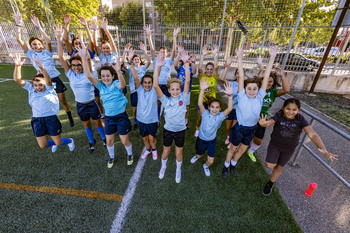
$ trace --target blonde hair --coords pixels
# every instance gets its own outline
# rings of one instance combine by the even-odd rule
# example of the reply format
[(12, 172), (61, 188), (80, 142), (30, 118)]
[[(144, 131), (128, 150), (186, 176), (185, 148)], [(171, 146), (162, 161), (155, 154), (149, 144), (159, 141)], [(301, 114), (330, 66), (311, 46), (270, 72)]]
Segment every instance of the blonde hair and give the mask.
[(171, 78), (169, 79), (168, 77), (167, 82), (167, 88), (169, 89), (171, 84), (174, 83), (178, 83), (181, 88), (182, 82), (182, 81), (176, 78)]

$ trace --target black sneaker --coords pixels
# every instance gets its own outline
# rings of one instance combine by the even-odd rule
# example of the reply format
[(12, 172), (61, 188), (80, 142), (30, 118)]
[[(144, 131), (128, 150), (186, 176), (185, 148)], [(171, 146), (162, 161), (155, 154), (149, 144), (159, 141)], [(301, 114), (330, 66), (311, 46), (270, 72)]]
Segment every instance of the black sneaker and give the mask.
[(107, 148), (106, 143), (106, 139), (101, 141), (103, 141), (103, 145), (106, 149)]
[(69, 124), (71, 128), (72, 127), (74, 126), (74, 122), (73, 118), (71, 114), (71, 112), (66, 112), (69, 120)]
[(228, 168), (224, 166), (223, 165), (222, 173), (222, 177), (225, 178), (227, 177), (228, 173)]
[(132, 130), (134, 131), (138, 129), (138, 124), (134, 124)]
[(95, 148), (94, 148), (96, 141), (94, 138), (94, 143), (93, 144), (89, 143), (89, 145), (88, 152), (91, 153), (93, 152)]
[(269, 196), (271, 194), (274, 186), (274, 183), (270, 181), (269, 181), (264, 188), (262, 193), (264, 194), (262, 195)]
[(230, 162), (230, 167), (229, 165), (230, 170), (230, 174), (233, 176), (234, 176), (235, 170), (235, 166), (233, 166)]

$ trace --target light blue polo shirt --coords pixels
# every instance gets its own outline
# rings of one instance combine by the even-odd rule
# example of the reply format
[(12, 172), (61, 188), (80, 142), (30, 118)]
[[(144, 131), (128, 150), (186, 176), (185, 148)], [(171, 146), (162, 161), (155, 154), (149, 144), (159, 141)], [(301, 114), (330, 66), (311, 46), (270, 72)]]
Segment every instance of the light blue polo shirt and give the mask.
[(267, 93), (260, 88), (257, 95), (253, 98), (249, 98), (245, 93), (245, 89), (241, 90), (238, 94), (238, 105), (236, 111), (237, 119), (239, 124), (243, 126), (247, 126), (249, 127), (254, 126), (258, 123), (259, 117), (261, 111), (263, 99), (266, 94)]
[(233, 105), (233, 109), (236, 109), (238, 105), (238, 83), (237, 81), (233, 81), (228, 83), (233, 86), (232, 87), (233, 95), (232, 93)]
[[(130, 66), (127, 71), (127, 72), (129, 75), (129, 83), (130, 93), (134, 93), (136, 91), (135, 86), (134, 78), (131, 71), (131, 70)], [(139, 67), (135, 67), (136, 71), (137, 71), (140, 82), (141, 82), (142, 77), (146, 74), (146, 67), (143, 65)]]
[(94, 87), (86, 76), (84, 72), (83, 72), (79, 74), (75, 73), (72, 69), (69, 69), (69, 71), (65, 73), (68, 78), (70, 82), (70, 85), (74, 93), (76, 102), (87, 102), (95, 99), (94, 88)]
[(164, 128), (169, 131), (176, 132), (178, 132), (186, 129), (185, 115), (187, 111), (186, 106), (186, 99), (189, 98), (189, 94), (183, 93), (183, 94), (176, 98), (168, 97), (164, 94), (160, 100), (161, 102), (164, 107), (164, 113), (165, 123)]
[(112, 51), (109, 55), (105, 55), (102, 51), (99, 56), (98, 56), (100, 60), (101, 64), (101, 67), (105, 66), (107, 64), (109, 66), (113, 64), (111, 63), (116, 63), (117, 57), (118, 59), (118, 54), (113, 52)]
[(138, 96), (137, 111), (136, 116), (137, 120), (141, 122), (146, 124), (155, 123), (158, 121), (158, 108), (157, 101), (158, 99), (157, 94), (154, 88), (152, 87), (150, 91), (146, 92), (142, 85), (141, 85), (136, 89)]
[(115, 80), (112, 84), (107, 86), (100, 81), (99, 80), (98, 84), (96, 88), (100, 91), (100, 96), (103, 102), (103, 106), (105, 110), (105, 115), (108, 116), (114, 116), (119, 114), (125, 111), (125, 108), (128, 101), (127, 100), (123, 93), (123, 90), (118, 88), (119, 82), (119, 80)]
[(33, 86), (31, 82), (26, 81), (24, 86), (22, 87), (28, 91), (28, 100), (29, 104), (32, 108), (32, 116), (35, 117), (45, 117), (49, 116), (58, 115), (59, 113), (59, 102), (58, 97), (55, 91), (54, 90), (54, 86), (51, 86), (45, 85), (45, 91), (40, 93), (36, 92), (34, 87)]
[(42, 61), (43, 64), (45, 69), (51, 78), (55, 78), (59, 76), (61, 74), (60, 73), (55, 67), (55, 63), (53, 58), (52, 57), (54, 52), (49, 52), (49, 51), (45, 49), (41, 52), (36, 52), (30, 49), (28, 49), (27, 53), (24, 53), (31, 61), (35, 69), (39, 72), (41, 72), (39, 68), (40, 67), (37, 67), (33, 60), (33, 58), (37, 58), (38, 60)]
[(227, 118), (224, 116), (223, 112), (219, 112), (216, 116), (212, 115), (209, 110), (205, 110), (201, 115), (202, 117), (201, 126), (199, 130), (199, 138), (205, 141), (210, 141), (215, 139), (216, 138), (217, 130), (220, 128), (223, 121), (223, 120)]
[[(161, 71), (159, 77), (159, 85), (166, 85), (167, 83), (167, 78), (170, 78), (171, 70), (171, 66), (174, 62), (175, 61), (170, 59), (172, 58), (169, 58), (165, 60), (165, 64), (161, 67)], [(155, 68), (157, 60), (157, 58), (156, 57), (153, 61), (154, 67)]]

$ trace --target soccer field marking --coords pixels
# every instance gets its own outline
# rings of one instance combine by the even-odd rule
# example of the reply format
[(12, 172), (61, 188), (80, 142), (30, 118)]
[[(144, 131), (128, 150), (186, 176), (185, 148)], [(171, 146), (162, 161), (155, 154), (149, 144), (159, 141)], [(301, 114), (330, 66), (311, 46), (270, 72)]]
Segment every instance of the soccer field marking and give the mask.
[(91, 198), (110, 201), (116, 201), (121, 202), (123, 198), (123, 196), (115, 194), (110, 193), (106, 193), (95, 191), (82, 190), (76, 189), (64, 188), (54, 187), (36, 186), (19, 184), (11, 183), (0, 183), (0, 189), (7, 189), (24, 191), (31, 192), (39, 192), (44, 193), (59, 194), (75, 196), (80, 197)]
[(0, 82), (1, 84), (1, 82), (12, 81), (14, 79), (1, 79)]
[(126, 214), (127, 214), (128, 208), (130, 204), (134, 194), (144, 166), (147, 159), (142, 159), (140, 155), (137, 166), (129, 183), (128, 187), (124, 196), (121, 204), (111, 227), (110, 233), (117, 233), (121, 232)]

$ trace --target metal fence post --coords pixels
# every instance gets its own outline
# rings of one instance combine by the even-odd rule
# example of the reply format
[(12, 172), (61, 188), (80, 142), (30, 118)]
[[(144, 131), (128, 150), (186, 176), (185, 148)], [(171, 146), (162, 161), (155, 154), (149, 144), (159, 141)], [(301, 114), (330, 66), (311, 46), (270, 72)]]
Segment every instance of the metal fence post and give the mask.
[(205, 26), (202, 30), (201, 38), (200, 51), (200, 58), (202, 55), (202, 50), (203, 46), (204, 34)]
[(154, 14), (154, 0), (152, 0), (152, 17), (153, 31), (153, 37), (154, 45), (154, 49), (156, 49), (155, 32), (156, 34), (155, 30), (156, 32), (155, 27), (155, 22), (154, 17), (155, 19)]
[(219, 47), (217, 54), (218, 59), (219, 59), (220, 51), (222, 37), (224, 24), (224, 21), (226, 9), (227, 0), (225, 0), (224, 5), (224, 7), (222, 19), (220, 33), (219, 42), (218, 49)]
[[(302, 145), (304, 144), (307, 138), (307, 133), (306, 135), (305, 131), (300, 144), (296, 154), (292, 162), (292, 166), (295, 166), (298, 158), (299, 158), (300, 155), (302, 151), (303, 147)], [(313, 125), (314, 119), (315, 118), (311, 118), (310, 125), (311, 126)]]

